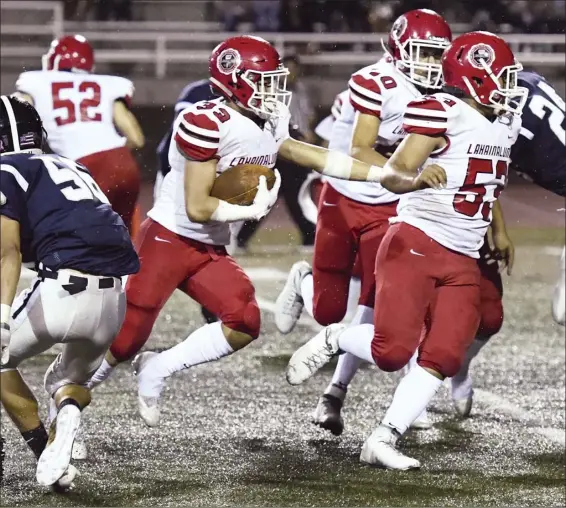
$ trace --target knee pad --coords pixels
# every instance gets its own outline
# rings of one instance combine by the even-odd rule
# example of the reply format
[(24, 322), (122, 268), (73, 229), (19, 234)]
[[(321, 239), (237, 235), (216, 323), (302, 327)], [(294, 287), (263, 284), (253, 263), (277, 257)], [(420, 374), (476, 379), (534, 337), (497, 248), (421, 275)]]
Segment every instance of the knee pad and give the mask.
[(332, 298), (318, 298), (313, 303), (313, 318), (322, 326), (327, 326), (331, 324), (338, 323), (343, 320), (346, 314), (347, 306), (347, 299), (342, 300), (335, 300)]
[(129, 360), (138, 353), (148, 340), (160, 308), (146, 308), (140, 307), (128, 302), (125, 319), (119, 332), (110, 347), (110, 352), (117, 361), (122, 362)]
[(261, 318), (259, 307), (255, 299), (254, 299), (243, 302), (238, 310), (225, 317), (220, 317), (223, 325), (232, 330), (249, 335), (254, 340), (258, 338), (260, 332)]
[(495, 300), (483, 301), (481, 302), (480, 311), (481, 315), (479, 329), (478, 327), (477, 335), (485, 340), (498, 333), (502, 326), (504, 318), (504, 313), (502, 299)]
[(433, 355), (422, 352), (417, 362), (421, 367), (431, 369), (438, 372), (446, 378), (454, 377), (459, 371), (463, 361), (463, 357), (455, 351), (447, 349), (436, 349)]
[(378, 347), (375, 338), (372, 342), (372, 349), (371, 347), (372, 356), (378, 368), (386, 372), (395, 372), (407, 365), (414, 352), (400, 344), (396, 344), (383, 347), (384, 346)]

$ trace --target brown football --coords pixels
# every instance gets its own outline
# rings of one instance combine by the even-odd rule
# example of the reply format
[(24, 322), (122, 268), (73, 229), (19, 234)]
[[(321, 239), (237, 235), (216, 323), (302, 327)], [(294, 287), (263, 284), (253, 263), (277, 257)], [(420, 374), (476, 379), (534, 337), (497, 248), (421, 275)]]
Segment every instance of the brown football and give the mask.
[(219, 175), (214, 182), (210, 195), (233, 204), (240, 205), (248, 205), (252, 204), (256, 194), (260, 176), (265, 176), (268, 189), (271, 190), (275, 182), (275, 173), (271, 169), (264, 166), (251, 164), (244, 164), (237, 166), (231, 167)]

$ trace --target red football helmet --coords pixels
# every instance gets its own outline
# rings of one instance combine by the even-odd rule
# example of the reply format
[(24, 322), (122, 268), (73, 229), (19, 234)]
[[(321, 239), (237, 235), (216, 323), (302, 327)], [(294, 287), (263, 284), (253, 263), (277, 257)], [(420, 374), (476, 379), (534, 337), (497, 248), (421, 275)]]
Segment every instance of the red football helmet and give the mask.
[(398, 17), (392, 26), (387, 44), (384, 49), (392, 58), (396, 67), (406, 75), (408, 80), (417, 85), (423, 87), (437, 89), (442, 87), (442, 70), (440, 59), (442, 52), (449, 46), (452, 39), (451, 29), (442, 16), (429, 9), (416, 9), (408, 12)]
[(240, 106), (255, 113), (263, 119), (284, 114), (284, 108), (279, 108), (277, 104), (282, 103), (288, 107), (292, 93), (286, 90), (287, 76), (289, 72), (283, 65), (276, 49), (268, 42), (261, 38), (250, 36), (237, 36), (228, 39), (217, 46), (213, 51), (209, 61), (210, 81), (222, 96), (235, 102)]
[(528, 91), (525, 87), (517, 87), (517, 74), (522, 69), (522, 65), (516, 61), (513, 52), (503, 39), (492, 33), (479, 31), (465, 34), (456, 38), (450, 47), (443, 55), (442, 64), (445, 85), (459, 89), (467, 95), (471, 95), (478, 103), (499, 110), (509, 111), (520, 114), (527, 99)]
[(67, 70), (87, 72), (92, 72), (94, 65), (94, 55), (93, 48), (83, 35), (73, 35), (71, 36), (66, 36), (53, 40), (48, 51), (42, 58), (42, 62), (43, 70)]

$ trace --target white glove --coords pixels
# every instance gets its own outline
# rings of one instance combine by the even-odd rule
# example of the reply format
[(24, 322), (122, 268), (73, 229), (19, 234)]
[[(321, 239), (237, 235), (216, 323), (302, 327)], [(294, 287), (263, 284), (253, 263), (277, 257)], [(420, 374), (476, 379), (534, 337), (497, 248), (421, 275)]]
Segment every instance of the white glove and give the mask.
[(0, 346), (1, 354), (0, 365), (6, 365), (9, 360), (9, 343), (10, 345), (11, 332), (9, 324), (5, 323), (0, 323)]
[(278, 197), (278, 193), (280, 188), (281, 182), (281, 177), (279, 171), (276, 169), (274, 169), (275, 178), (276, 178), (273, 188), (269, 191), (271, 197), (270, 202), (270, 209), (276, 204)]

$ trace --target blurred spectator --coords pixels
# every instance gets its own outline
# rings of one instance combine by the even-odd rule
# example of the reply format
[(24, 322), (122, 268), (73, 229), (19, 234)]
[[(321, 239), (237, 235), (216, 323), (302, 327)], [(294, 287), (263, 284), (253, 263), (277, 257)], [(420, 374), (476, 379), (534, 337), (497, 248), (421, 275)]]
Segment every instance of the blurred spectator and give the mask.
[(281, 4), (281, 0), (254, 0), (252, 3), (252, 7), (254, 19), (254, 26), (256, 31), (263, 32), (275, 32), (279, 31), (279, 23)]
[(64, 12), (64, 19), (72, 21), (81, 21), (85, 20), (91, 7), (92, 7), (92, 3), (87, 0), (65, 0), (63, 4)]
[(132, 9), (131, 0), (97, 0), (96, 5), (96, 19), (99, 21), (107, 21), (111, 20), (124, 21), (132, 21)]

